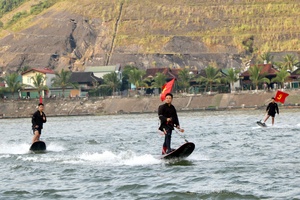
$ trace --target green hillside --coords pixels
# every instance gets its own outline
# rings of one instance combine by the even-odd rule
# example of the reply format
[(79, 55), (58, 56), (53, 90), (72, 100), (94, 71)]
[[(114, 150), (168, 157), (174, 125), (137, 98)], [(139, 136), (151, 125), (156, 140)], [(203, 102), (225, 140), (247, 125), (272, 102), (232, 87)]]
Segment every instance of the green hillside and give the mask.
[[(23, 24), (25, 18), (29, 18), (54, 4), (56, 9), (64, 9), (79, 13), (91, 18), (101, 18), (109, 25), (113, 26), (117, 17), (121, 12), (121, 18), (119, 24), (117, 35), (117, 43), (122, 46), (136, 44), (140, 46), (140, 50), (146, 53), (155, 53), (164, 44), (174, 36), (185, 36), (195, 38), (200, 40), (212, 47), (219, 44), (236, 46), (241, 50), (245, 49), (243, 42), (252, 36), (254, 37), (255, 47), (261, 51), (299, 51), (300, 42), (299, 38), (300, 16), (300, 6), (299, 1), (295, 0), (283, 1), (285, 0), (241, 0), (237, 1), (229, 0), (185, 0), (177, 1), (167, 0), (163, 1), (155, 0), (134, 0), (115, 1), (107, 0), (98, 1), (94, 0), (77, 1), (71, 0), (64, 0), (60, 1), (56, 0), (46, 1), (32, 5), (29, 10), (18, 11), (10, 21), (6, 21), (4, 27), (11, 31), (24, 29), (30, 25), (30, 20)], [(32, 1), (18, 0), (5, 1), (8, 2), (15, 2), (8, 8), (0, 4), (0, 17), (17, 9), (19, 5), (29, 4)]]
[[(220, 53), (256, 55), (265, 52), (298, 52), (300, 48), (300, 19), (300, 5), (299, 0), (187, 0), (174, 1), (170, 0), (98, 0), (5, 0), (5, 2), (15, 2), (9, 9), (0, 3), (0, 39), (12, 33), (17, 33), (25, 30), (40, 22), (42, 28), (50, 27), (46, 20), (38, 18), (47, 12), (49, 16), (55, 16), (55, 12), (66, 13), (71, 13), (83, 16), (89, 24), (90, 19), (101, 21), (101, 25), (95, 28), (102, 31), (101, 36), (111, 39), (111, 50), (107, 50), (108, 56), (112, 53), (137, 54), (170, 54), (174, 55), (208, 53)], [(175, 37), (182, 39), (180, 44), (176, 45)], [(182, 47), (186, 40), (189, 48)], [(195, 48), (190, 44), (195, 44), (196, 42), (199, 48)]]
[[(237, 1), (229, 0), (183, 0), (174, 2), (170, 0), (161, 1), (155, 0), (136, 0), (119, 1), (103, 0), (101, 2), (94, 0), (77, 1), (71, 0), (64, 0), (60, 1), (43, 1), (56, 4), (56, 9), (64, 9), (79, 13), (91, 18), (100, 18), (112, 26), (121, 11), (121, 17), (117, 34), (117, 43), (122, 46), (126, 46), (132, 44), (139, 44), (140, 50), (146, 53), (155, 53), (157, 49), (168, 41), (174, 36), (184, 36), (197, 38), (212, 47), (219, 44), (226, 45), (232, 45), (242, 50), (244, 49), (243, 41), (252, 36), (254, 37), (255, 47), (261, 51), (298, 51), (300, 44), (298, 39), (300, 34), (299, 32), (300, 22), (300, 6), (299, 1), (295, 0), (283, 1), (285, 0), (241, 0)], [(21, 22), (26, 17), (37, 14), (38, 12), (27, 11), (28, 15), (24, 16), (15, 14), (16, 21), (8, 21), (4, 26), (15, 23), (7, 28), (9, 30), (19, 30), (15, 28), (20, 26), (17, 21)], [(37, 11), (42, 9), (36, 5), (42, 5), (42, 8), (47, 9), (46, 3), (39, 3), (31, 6), (31, 11), (35, 5)], [(30, 1), (14, 0), (10, 0), (13, 2), (21, 2), (30, 3)], [(22, 28), (30, 27), (30, 20)], [(12, 9), (16, 9), (19, 3), (15, 3)], [(5, 7), (0, 10), (1, 14), (5, 13)], [(121, 8), (121, 4), (123, 4), (122, 11)]]
[(256, 0), (226, 1), (216, 0), (208, 1), (204, 0), (200, 1), (178, 1), (175, 4), (170, 1), (145, 1), (142, 6), (138, 4), (138, 0), (135, 1), (128, 1), (127, 5), (122, 16), (122, 22), (118, 34), (118, 42), (122, 45), (127, 45), (131, 43), (138, 43), (144, 47), (153, 46), (152, 51), (155, 51), (155, 47), (160, 44), (165, 42), (173, 36), (185, 36), (199, 39), (209, 46), (213, 47), (220, 44), (226, 46), (231, 45), (237, 47), (241, 50), (245, 48), (242, 42), (253, 36), (255, 47), (261, 51), (299, 51), (299, 35), (300, 19), (300, 7), (299, 1), (265, 0)]

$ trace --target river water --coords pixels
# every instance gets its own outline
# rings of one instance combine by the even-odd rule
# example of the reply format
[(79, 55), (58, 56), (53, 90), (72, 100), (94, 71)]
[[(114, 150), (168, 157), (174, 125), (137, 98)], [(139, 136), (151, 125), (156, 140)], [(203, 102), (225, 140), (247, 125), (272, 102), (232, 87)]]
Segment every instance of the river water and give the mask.
[[(115, 199), (219, 199), (300, 199), (300, 110), (282, 110), (280, 115), (276, 117), (275, 125), (266, 128), (258, 127), (255, 122), (263, 118), (263, 110), (247, 111), (178, 112), (181, 126), (186, 129), (184, 135), (188, 141), (195, 143), (196, 147), (192, 155), (184, 160), (168, 162), (159, 159), (163, 138), (158, 129), (158, 120), (156, 114), (100, 116), (61, 117), (49, 118), (44, 127), (42, 138), (47, 144), (47, 152), (40, 154), (35, 154), (28, 151), (32, 136), (30, 130), (31, 118), (15, 119), (0, 119), (0, 140), (0, 199)], [(183, 136), (173, 131), (172, 142), (173, 149), (179, 146), (184, 142)], [(271, 119), (266, 123), (270, 125)]]

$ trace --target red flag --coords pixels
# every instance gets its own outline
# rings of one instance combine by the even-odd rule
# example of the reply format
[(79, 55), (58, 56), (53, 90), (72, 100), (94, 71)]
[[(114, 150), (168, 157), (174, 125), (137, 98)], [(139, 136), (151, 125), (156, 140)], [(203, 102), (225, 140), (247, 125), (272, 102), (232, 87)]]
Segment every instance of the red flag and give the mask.
[(39, 103), (43, 103), (42, 96), (40, 96), (39, 101)]
[(285, 101), (285, 99), (289, 94), (278, 90), (275, 96), (276, 97), (274, 97), (276, 102), (281, 102), (283, 105)]
[(165, 99), (165, 96), (166, 94), (171, 92), (172, 90), (173, 85), (175, 80), (175, 78), (173, 79), (162, 86), (162, 91), (160, 95), (161, 102), (162, 101), (166, 100)]

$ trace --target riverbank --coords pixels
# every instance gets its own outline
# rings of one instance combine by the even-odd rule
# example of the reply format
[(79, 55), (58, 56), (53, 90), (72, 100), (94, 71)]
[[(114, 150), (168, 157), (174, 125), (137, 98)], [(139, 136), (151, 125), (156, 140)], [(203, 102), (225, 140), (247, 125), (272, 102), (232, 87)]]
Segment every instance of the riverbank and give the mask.
[[(92, 115), (132, 114), (141, 113), (156, 113), (159, 105), (162, 103), (157, 95), (153, 97), (133, 97), (129, 98), (113, 97), (103, 98), (59, 99), (44, 99), (45, 109), (47, 116), (69, 116)], [(226, 94), (198, 95), (183, 95), (175, 94), (173, 102), (178, 112), (183, 111), (232, 110), (247, 109), (264, 109), (269, 102), (271, 97), (275, 96), (275, 92), (268, 92), (260, 91), (258, 92), (250, 92)], [(39, 99), (31, 99), (29, 100), (2, 100), (0, 104), (0, 118), (13, 118), (30, 117), (31, 115), (36, 109)], [(285, 104), (278, 103), (281, 109), (296, 108), (300, 105), (300, 90), (293, 90), (291, 91), (286, 91), (289, 95), (286, 100)]]

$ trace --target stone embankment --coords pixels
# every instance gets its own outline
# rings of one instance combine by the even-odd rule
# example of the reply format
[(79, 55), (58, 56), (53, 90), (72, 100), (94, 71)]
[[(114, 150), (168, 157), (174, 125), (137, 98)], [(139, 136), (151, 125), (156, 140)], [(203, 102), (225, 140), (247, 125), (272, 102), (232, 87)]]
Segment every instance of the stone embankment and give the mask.
[[(63, 99), (44, 99), (45, 109), (47, 116), (66, 116), (89, 115), (100, 115), (144, 113), (156, 113), (159, 105), (162, 103), (157, 95), (153, 97), (139, 97), (123, 98), (117, 97), (99, 98)], [(183, 111), (195, 111), (218, 110), (247, 109), (265, 109), (270, 100), (275, 94), (275, 92), (251, 92), (241, 93), (223, 94), (201, 95), (177, 95), (175, 94), (173, 102), (178, 112)], [(30, 117), (32, 113), (36, 110), (39, 99), (33, 99), (29, 100), (0, 100), (0, 118)], [(289, 94), (284, 105), (279, 103), (280, 108), (291, 108), (298, 107), (298, 103), (300, 106), (300, 90), (294, 90), (292, 91), (285, 91)]]

